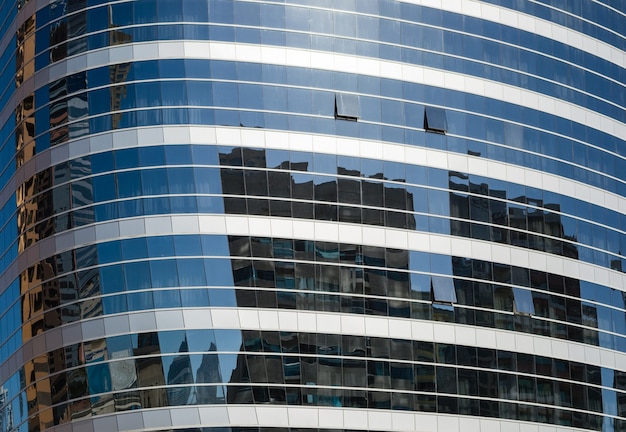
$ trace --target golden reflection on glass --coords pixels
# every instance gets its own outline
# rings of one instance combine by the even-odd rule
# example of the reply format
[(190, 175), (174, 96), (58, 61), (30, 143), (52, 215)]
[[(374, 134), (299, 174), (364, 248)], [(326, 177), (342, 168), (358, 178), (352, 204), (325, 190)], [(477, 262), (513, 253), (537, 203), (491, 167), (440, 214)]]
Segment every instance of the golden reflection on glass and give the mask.
[(16, 125), (15, 137), (16, 145), (16, 168), (20, 167), (34, 156), (35, 152), (35, 121), (34, 114), (35, 108), (34, 93), (31, 93), (19, 103), (16, 109), (16, 115), (15, 119)]
[(35, 71), (35, 65), (34, 61), (35, 55), (35, 15), (32, 15), (24, 21), (24, 23), (18, 28), (17, 32), (16, 67), (16, 87), (18, 87), (26, 80), (33, 76)]
[[(49, 375), (48, 356), (43, 354), (24, 364), (24, 370), (26, 381), (26, 393), (29, 418), (29, 430), (44, 430), (53, 426), (53, 419), (52, 410), (48, 408), (52, 407), (51, 386)], [(37, 416), (34, 415), (39, 412)]]

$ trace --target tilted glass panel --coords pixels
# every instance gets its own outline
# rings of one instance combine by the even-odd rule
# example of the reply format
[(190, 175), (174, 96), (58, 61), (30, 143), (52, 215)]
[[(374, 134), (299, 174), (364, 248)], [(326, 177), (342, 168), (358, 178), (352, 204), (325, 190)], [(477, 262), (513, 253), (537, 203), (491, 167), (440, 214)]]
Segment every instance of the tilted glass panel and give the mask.
[(424, 122), (424, 128), (426, 131), (444, 134), (446, 133), (448, 128), (447, 123), (447, 119), (446, 112), (443, 108), (428, 106), (425, 107)]
[(432, 276), (431, 283), (434, 301), (438, 302), (449, 303), (457, 303), (456, 291), (455, 290), (454, 283), (452, 278), (448, 278), (436, 276)]
[(534, 305), (532, 296), (532, 292), (526, 289), (517, 288), (513, 288), (515, 311), (518, 313), (534, 315), (535, 313)]
[(335, 96), (335, 117), (339, 119), (349, 120), (356, 121), (360, 116), (359, 99), (358, 95), (343, 93), (337, 93)]

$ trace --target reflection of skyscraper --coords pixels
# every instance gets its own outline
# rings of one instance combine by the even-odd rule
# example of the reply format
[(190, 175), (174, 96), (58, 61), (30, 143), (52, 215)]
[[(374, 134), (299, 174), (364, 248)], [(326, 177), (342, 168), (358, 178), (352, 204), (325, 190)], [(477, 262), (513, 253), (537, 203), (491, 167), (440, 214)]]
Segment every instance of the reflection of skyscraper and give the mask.
[(167, 397), (165, 389), (162, 387), (165, 383), (165, 379), (160, 360), (156, 355), (160, 353), (158, 336), (155, 331), (150, 333), (143, 333), (138, 335), (137, 348), (133, 350), (133, 356), (141, 358), (135, 360), (137, 375), (137, 387), (148, 389), (140, 392), (140, 407), (155, 407), (162, 406), (167, 403)]
[(188, 348), (185, 340), (178, 350), (179, 354), (173, 360), (167, 371), (167, 384), (171, 386), (168, 390), (168, 400), (170, 404), (174, 406), (185, 405), (190, 402), (190, 396), (192, 393), (192, 387), (187, 384), (193, 384), (193, 377), (190, 359), (188, 354)]
[(14, 426), (13, 421), (12, 408), (7, 397), (9, 393), (4, 388), (0, 388), (0, 425), (1, 429), (5, 431), (12, 431)]
[[(208, 353), (203, 354), (201, 363), (196, 372), (196, 377), (195, 382), (199, 384), (213, 384), (221, 382), (219, 371), (218, 357), (216, 353), (216, 347), (214, 343), (211, 343)], [(200, 385), (196, 388), (197, 396), (196, 394), (198, 404), (214, 404), (223, 402), (223, 398), (218, 399), (217, 390), (217, 386)]]
[(27, 430), (179, 430), (248, 428), (252, 431), (478, 430), (617, 431), (626, 430), (625, 179), (626, 160), (624, 10), (619, 1), (385, 0), (373, 1), (137, 0), (133, 1), (23, 0), (0, 4), (0, 108), (0, 376), (4, 429)]

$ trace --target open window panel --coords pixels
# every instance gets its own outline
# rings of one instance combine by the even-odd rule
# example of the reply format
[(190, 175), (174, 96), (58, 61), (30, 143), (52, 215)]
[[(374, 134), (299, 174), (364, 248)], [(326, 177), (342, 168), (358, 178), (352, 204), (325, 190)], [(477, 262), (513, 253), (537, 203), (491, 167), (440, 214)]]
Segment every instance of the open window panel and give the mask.
[(437, 276), (431, 276), (431, 288), (433, 297), (432, 297), (435, 302), (453, 304), (457, 303), (456, 291), (455, 290), (454, 282), (452, 278)]
[(424, 113), (424, 129), (428, 132), (443, 134), (447, 133), (447, 118), (445, 109), (437, 107), (430, 106), (426, 106)]
[(531, 291), (526, 289), (518, 288), (513, 288), (514, 301), (515, 313), (529, 315), (535, 315), (535, 310)]
[(353, 121), (357, 121), (360, 116), (360, 107), (359, 96), (354, 94), (342, 93), (335, 93), (335, 118), (344, 120)]

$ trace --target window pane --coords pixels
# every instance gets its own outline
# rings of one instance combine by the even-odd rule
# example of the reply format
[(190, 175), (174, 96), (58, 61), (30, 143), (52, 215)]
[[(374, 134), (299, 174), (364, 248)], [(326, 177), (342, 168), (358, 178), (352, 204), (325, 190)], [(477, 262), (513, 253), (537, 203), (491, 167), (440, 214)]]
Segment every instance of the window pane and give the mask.
[(453, 279), (449, 278), (434, 276), (431, 278), (434, 300), (438, 302), (452, 303), (456, 303), (457, 299)]
[(424, 125), (424, 129), (435, 132), (444, 133), (447, 131), (447, 122), (446, 113), (444, 109), (436, 107), (427, 106), (425, 108)]
[(531, 291), (525, 289), (517, 288), (513, 288), (514, 297), (515, 305), (515, 311), (519, 313), (535, 315), (535, 311)]
[(359, 97), (358, 95), (342, 93), (337, 93), (335, 99), (336, 117), (345, 119), (354, 120), (358, 119), (360, 117), (359, 102)]

